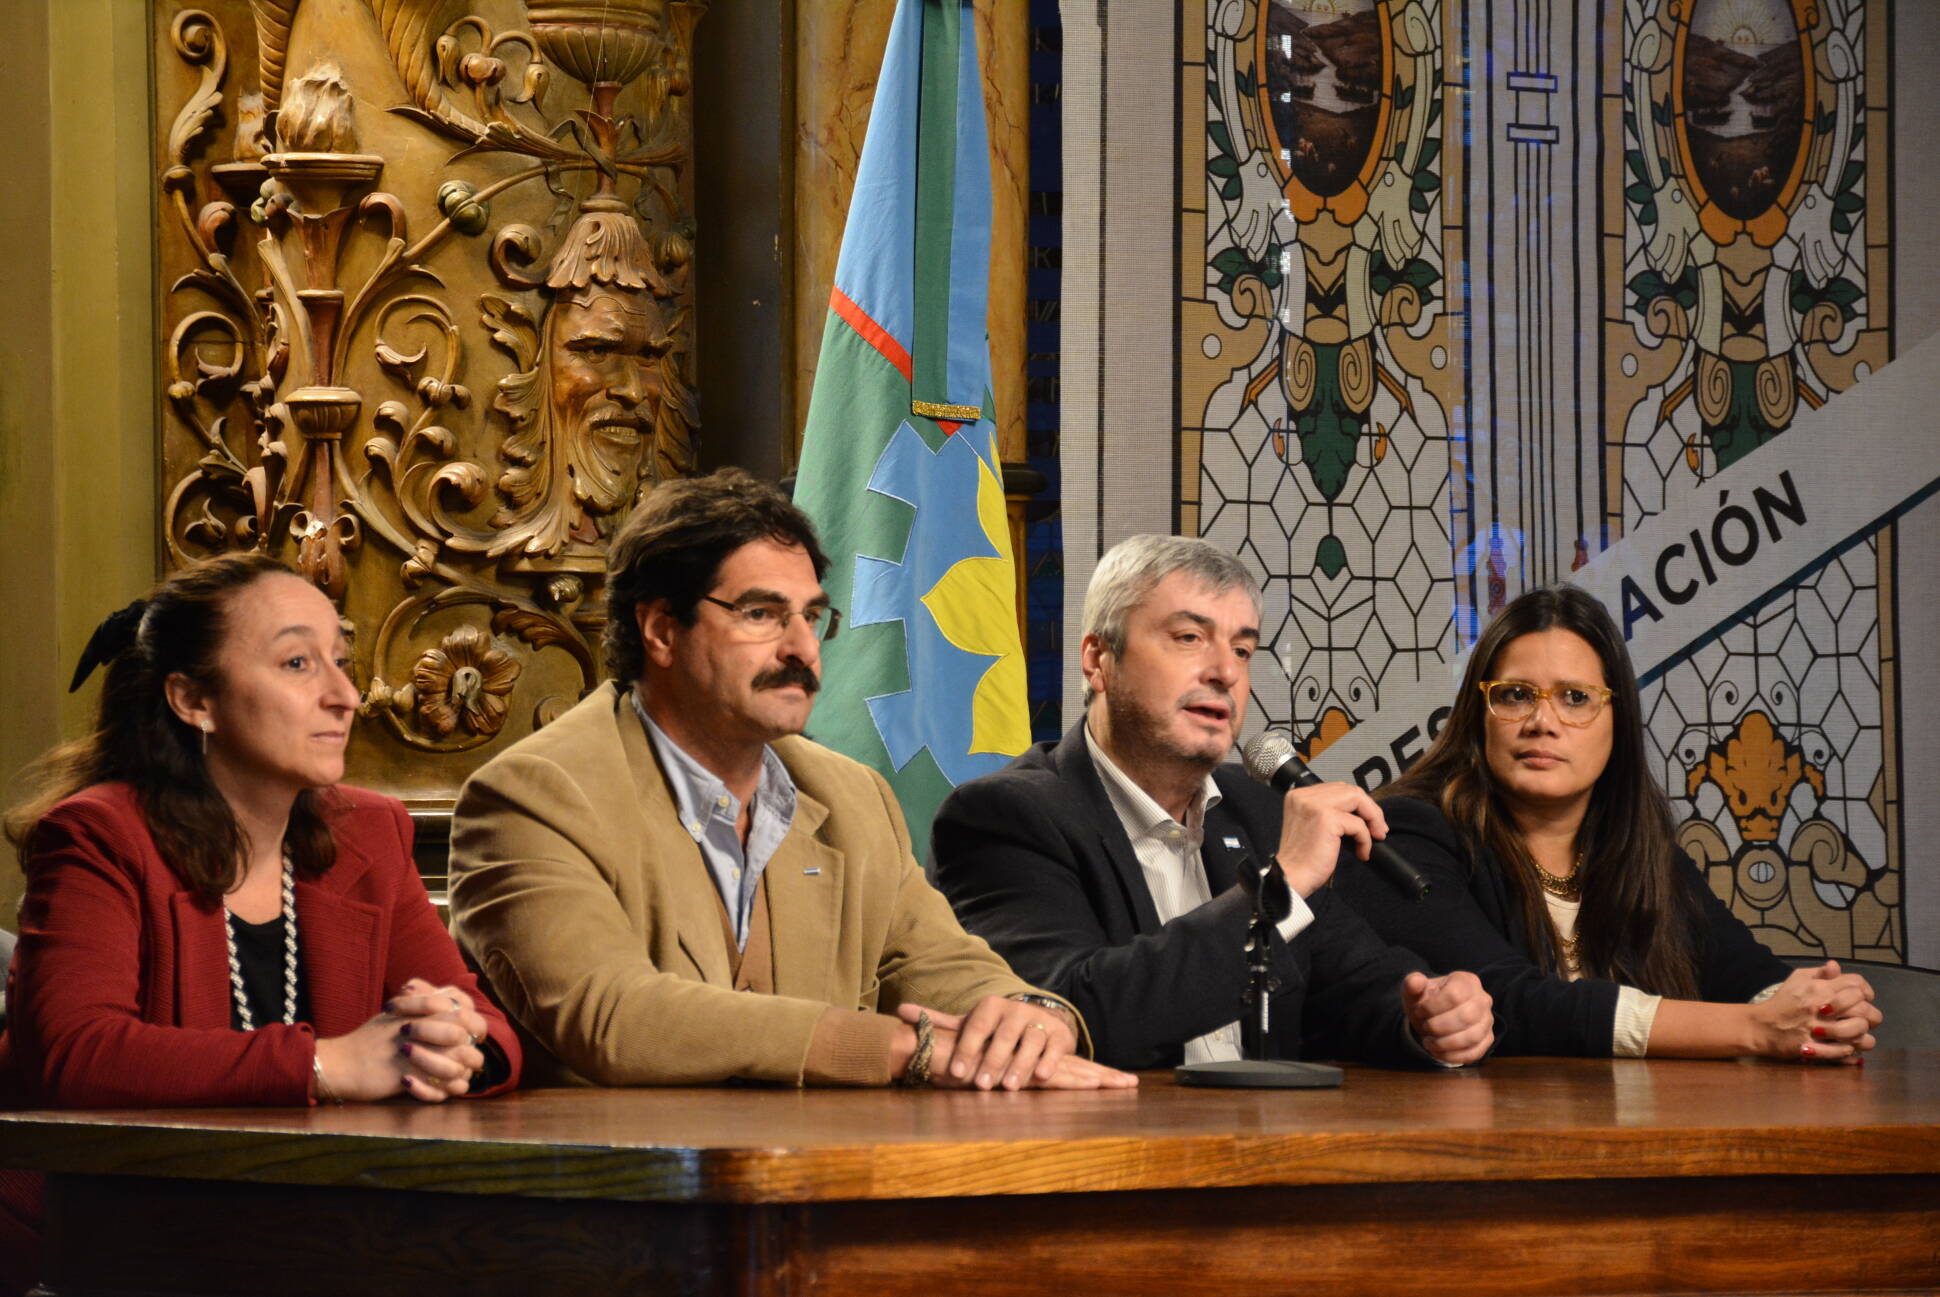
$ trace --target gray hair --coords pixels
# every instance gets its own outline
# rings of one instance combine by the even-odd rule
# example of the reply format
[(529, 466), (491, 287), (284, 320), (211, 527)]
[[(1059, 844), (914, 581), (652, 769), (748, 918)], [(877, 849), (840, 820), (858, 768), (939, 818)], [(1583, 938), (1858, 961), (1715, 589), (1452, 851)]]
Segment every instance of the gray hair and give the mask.
[[(1176, 572), (1186, 572), (1217, 594), (1238, 588), (1249, 596), (1257, 610), (1261, 604), (1260, 585), (1250, 569), (1237, 557), (1205, 539), (1147, 533), (1125, 539), (1103, 555), (1087, 586), (1082, 619), (1082, 634), (1095, 635), (1114, 656), (1124, 654), (1128, 617), (1162, 580)], [(1085, 702), (1088, 707), (1093, 695), (1088, 689)]]

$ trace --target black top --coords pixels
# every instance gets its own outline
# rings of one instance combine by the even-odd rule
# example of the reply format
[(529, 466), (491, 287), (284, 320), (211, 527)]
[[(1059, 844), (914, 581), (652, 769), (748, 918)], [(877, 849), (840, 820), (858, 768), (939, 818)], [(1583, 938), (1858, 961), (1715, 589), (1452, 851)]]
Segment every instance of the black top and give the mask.
[[(1058, 744), (1040, 743), (1004, 770), (963, 784), (945, 801), (933, 825), (930, 872), (968, 930), (987, 939), (1023, 979), (1067, 998), (1083, 1013), (1099, 1061), (1129, 1070), (1178, 1064), (1186, 1041), (1248, 1016), (1242, 1003), (1249, 972), (1243, 949), (1251, 916), (1251, 898), (1237, 881), (1241, 853), (1265, 862), (1279, 841), (1281, 796), (1227, 765), (1213, 775), (1223, 799), (1205, 818), (1202, 857), (1213, 899), (1161, 925), (1131, 844), (1091, 759), (1080, 722)], [(1315, 919), (1288, 944), (1273, 936), (1275, 969), (1283, 986), (1272, 1002), (1270, 1054), (1419, 1066), (1433, 1064), (1407, 1027), (1399, 987), (1408, 972), (1425, 967), (1414, 955), (1381, 942), (1362, 919), (1324, 887), (1307, 900)]]
[[(1387, 842), (1425, 874), (1432, 889), (1422, 902), (1408, 901), (1366, 870), (1343, 870), (1337, 877), (1339, 891), (1384, 938), (1418, 952), (1438, 971), (1463, 968), (1475, 971), (1494, 1000), (1497, 1054), (1609, 1056), (1619, 984), (1589, 977), (1573, 982), (1540, 971), (1519, 904), (1512, 901), (1502, 864), (1484, 847), (1474, 852), (1436, 807), (1416, 798), (1398, 797), (1380, 802), (1390, 827)], [(1763, 946), (1710, 890), (1693, 861), (1679, 851), (1675, 868), (1686, 887), (1701, 1000), (1742, 1003), (1793, 971)]]
[[(285, 1010), (285, 917), (281, 914), (265, 923), (249, 923), (232, 914), (226, 915), (234, 941), (245, 994), (256, 1026), (283, 1023)], [(296, 1016), (299, 1022), (308, 1021), (310, 1015), (307, 986), (299, 947)], [(230, 1028), (240, 1030), (242, 1025), (231, 988)]]

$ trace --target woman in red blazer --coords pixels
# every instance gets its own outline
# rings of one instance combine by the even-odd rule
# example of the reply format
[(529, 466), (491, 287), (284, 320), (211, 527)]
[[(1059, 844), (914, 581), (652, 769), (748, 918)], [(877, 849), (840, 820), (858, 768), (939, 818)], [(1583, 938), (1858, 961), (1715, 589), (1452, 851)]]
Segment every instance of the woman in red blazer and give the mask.
[[(483, 996), (443, 928), (412, 863), (410, 818), (396, 800), (338, 784), (358, 694), (345, 672), (345, 636), (330, 600), (273, 559), (237, 554), (190, 567), (103, 624), (85, 652), (75, 685), (100, 661), (110, 664), (95, 732), (44, 759), (41, 793), (6, 818), (28, 878), (0, 1048), (0, 1092), (23, 1106), (221, 1106), (377, 1100), (400, 1095), (427, 1102), (500, 1091), (516, 1084), (521, 1051), (506, 1018)], [(34, 1280), (39, 1178), (0, 1171), (0, 1291)]]

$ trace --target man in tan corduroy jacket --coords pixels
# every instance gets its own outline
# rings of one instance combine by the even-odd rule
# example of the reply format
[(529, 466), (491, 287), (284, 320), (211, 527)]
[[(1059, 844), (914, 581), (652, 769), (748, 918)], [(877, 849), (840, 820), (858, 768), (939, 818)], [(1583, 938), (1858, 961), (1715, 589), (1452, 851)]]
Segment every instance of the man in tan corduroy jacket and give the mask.
[(1079, 1055), (1082, 1025), (1068, 1005), (1021, 982), (983, 941), (966, 933), (916, 864), (902, 814), (881, 775), (800, 736), (819, 684), (820, 645), (840, 623), (819, 583), (827, 565), (808, 519), (775, 489), (734, 469), (656, 487), (612, 544), (605, 650), (614, 680), (474, 773), (461, 792), (455, 816), (451, 884), (452, 927), (500, 1002), (531, 1038), (527, 1078), (611, 1084), (699, 1084), (736, 1078), (792, 1084), (917, 1084), (1081, 1088), (1132, 1084), (1133, 1079)]

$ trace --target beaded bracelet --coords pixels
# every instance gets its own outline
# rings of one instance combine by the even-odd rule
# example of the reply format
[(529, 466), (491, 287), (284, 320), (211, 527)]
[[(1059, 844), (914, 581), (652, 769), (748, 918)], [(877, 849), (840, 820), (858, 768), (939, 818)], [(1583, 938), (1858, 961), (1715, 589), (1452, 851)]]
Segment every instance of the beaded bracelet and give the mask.
[(935, 1041), (933, 1024), (928, 1014), (924, 1012), (919, 1014), (915, 1027), (916, 1045), (899, 1084), (909, 1088), (928, 1087), (931, 1083), (931, 1064)]

